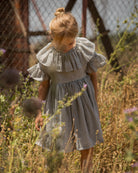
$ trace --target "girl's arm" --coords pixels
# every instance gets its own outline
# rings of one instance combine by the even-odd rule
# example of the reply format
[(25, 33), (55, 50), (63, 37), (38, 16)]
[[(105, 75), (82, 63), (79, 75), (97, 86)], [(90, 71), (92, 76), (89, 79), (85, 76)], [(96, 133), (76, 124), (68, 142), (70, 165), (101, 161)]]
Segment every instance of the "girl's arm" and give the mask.
[(89, 73), (90, 77), (94, 87), (95, 93), (95, 97), (97, 102), (97, 77), (96, 72), (91, 72), (93, 73)]
[(46, 99), (47, 93), (48, 93), (49, 85), (49, 80), (47, 80), (42, 82), (41, 81), (38, 92), (38, 97), (41, 101)]
[[(41, 82), (38, 90), (38, 97), (41, 101), (46, 99), (46, 98), (48, 91), (49, 87), (49, 83), (50, 83), (48, 79), (47, 81), (45, 81)], [(41, 112), (41, 110), (39, 110), (37, 116), (35, 120), (35, 128), (39, 131), (40, 130), (40, 126), (44, 125), (43, 124), (43, 120)]]

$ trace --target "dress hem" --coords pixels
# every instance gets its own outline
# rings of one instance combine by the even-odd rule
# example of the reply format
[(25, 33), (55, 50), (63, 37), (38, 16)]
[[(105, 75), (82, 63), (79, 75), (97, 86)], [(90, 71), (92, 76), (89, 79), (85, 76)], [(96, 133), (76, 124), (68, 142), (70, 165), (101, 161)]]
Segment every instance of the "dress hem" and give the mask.
[[(98, 144), (104, 143), (104, 141), (97, 141), (99, 142), (95, 142), (95, 143), (91, 145), (86, 147), (82, 147), (78, 149), (76, 148), (70, 151), (68, 151), (70, 150), (66, 151), (64, 149), (62, 150), (57, 151), (59, 152), (69, 153), (74, 151), (76, 151), (74, 150), (80, 151), (89, 149), (93, 147)], [(43, 148), (44, 149), (45, 149), (50, 152), (52, 150), (48, 149), (50, 148), (44, 147), (40, 144), (38, 143), (40, 142), (36, 142), (35, 144)]]

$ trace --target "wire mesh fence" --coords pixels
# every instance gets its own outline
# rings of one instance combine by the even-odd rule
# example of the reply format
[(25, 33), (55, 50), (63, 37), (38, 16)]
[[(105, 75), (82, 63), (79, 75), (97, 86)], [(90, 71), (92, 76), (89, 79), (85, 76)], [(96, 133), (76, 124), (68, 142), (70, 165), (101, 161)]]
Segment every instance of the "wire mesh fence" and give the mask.
[[(0, 56), (0, 70), (2, 71), (3, 67), (7, 68), (9, 67), (13, 67), (21, 71), (25, 74), (27, 69), (29, 65), (30, 59), (35, 56), (39, 49), (49, 41), (48, 31), (49, 29), (49, 23), (54, 16), (54, 13), (58, 7), (67, 7), (69, 0), (62, 0), (58, 1), (54, 0), (23, 0), (25, 1), (17, 0), (1, 0), (0, 3), (0, 47), (7, 51), (4, 55)], [(87, 8), (86, 31), (86, 37), (92, 40), (95, 40), (99, 34), (99, 32), (97, 29), (97, 24), (94, 18), (94, 13), (90, 12), (92, 4), (89, 2), (93, 2), (97, 10), (97, 14), (100, 16), (105, 28), (104, 33), (100, 34), (108, 34), (112, 44), (115, 39), (118, 31), (117, 28), (120, 24), (120, 31), (123, 32), (126, 26), (121, 24), (123, 21), (129, 18), (135, 9), (137, 4), (136, 5), (136, 0), (88, 0), (89, 8)], [(81, 35), (82, 21), (82, 0), (75, 0), (74, 6), (72, 7), (71, 11), (77, 20), (79, 27), (79, 35)], [(133, 29), (133, 25), (131, 25), (130, 30)]]

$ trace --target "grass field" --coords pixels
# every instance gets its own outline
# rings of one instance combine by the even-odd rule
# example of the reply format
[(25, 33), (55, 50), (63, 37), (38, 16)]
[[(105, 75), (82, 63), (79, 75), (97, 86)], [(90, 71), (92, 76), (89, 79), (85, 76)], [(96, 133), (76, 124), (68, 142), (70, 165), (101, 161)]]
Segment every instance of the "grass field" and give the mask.
[[(124, 71), (124, 76), (120, 78), (120, 75), (113, 72), (109, 63), (104, 67), (98, 71), (98, 103), (104, 139), (104, 143), (96, 146), (94, 149), (93, 162), (93, 173), (124, 173), (128, 172), (135, 173), (138, 167), (137, 156), (138, 143), (137, 142), (137, 127), (136, 127), (138, 119), (137, 115), (138, 111), (137, 98), (138, 98), (137, 91), (137, 71), (138, 67), (137, 62), (137, 38), (132, 42), (123, 42), (123, 47), (120, 45), (116, 52), (119, 61)], [(0, 145), (0, 173), (52, 173), (61, 172), (80, 173), (80, 153), (77, 151), (68, 154), (60, 153), (54, 150), (50, 152), (44, 151), (34, 144), (39, 132), (35, 131), (34, 122), (35, 120), (33, 116), (31, 117), (25, 116), (22, 106), (22, 101), (33, 96), (37, 98), (39, 82), (29, 82), (29, 78), (24, 79), (21, 77), (19, 85), (14, 89), (2, 89), (0, 95), (0, 116), (1, 120)]]

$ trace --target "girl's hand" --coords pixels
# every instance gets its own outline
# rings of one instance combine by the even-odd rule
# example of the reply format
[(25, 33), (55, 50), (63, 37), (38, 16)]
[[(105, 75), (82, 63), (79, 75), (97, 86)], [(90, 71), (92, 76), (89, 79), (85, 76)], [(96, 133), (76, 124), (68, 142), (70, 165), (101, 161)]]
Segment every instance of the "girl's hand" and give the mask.
[(40, 111), (37, 116), (35, 120), (35, 128), (39, 131), (40, 131), (40, 127), (44, 126), (43, 125), (43, 120), (42, 116), (41, 111)]

